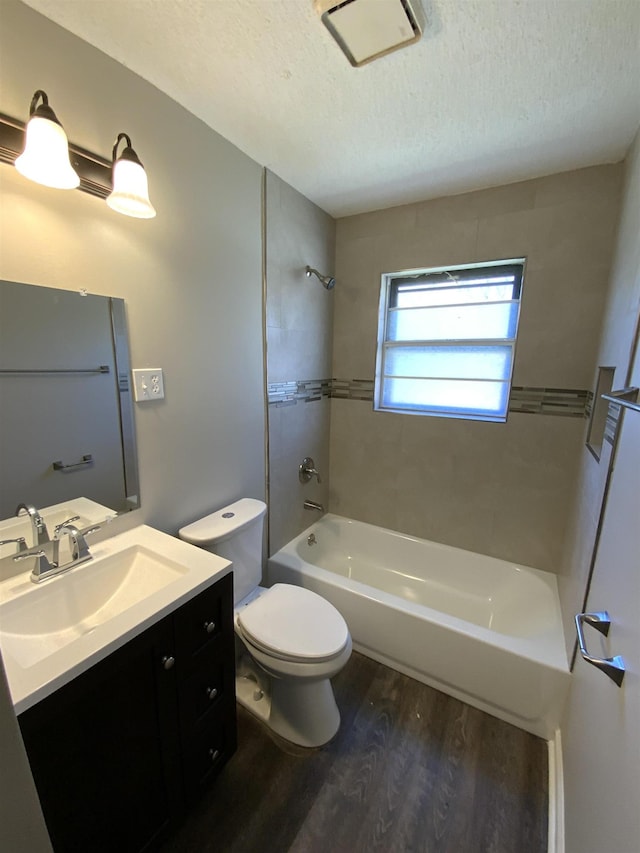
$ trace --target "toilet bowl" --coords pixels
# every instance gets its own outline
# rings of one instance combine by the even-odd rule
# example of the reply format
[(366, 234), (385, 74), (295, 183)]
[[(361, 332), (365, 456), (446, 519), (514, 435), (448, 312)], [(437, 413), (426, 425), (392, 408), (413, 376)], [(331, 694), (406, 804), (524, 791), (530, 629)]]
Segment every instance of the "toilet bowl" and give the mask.
[(351, 653), (351, 638), (345, 621), (333, 605), (312, 591), (288, 584), (277, 584), (270, 588), (261, 587), (262, 528), (266, 505), (254, 499), (243, 499), (179, 530), (179, 536), (185, 540), (232, 560), (234, 576), (234, 620), (237, 642), (236, 696), (238, 701), (281, 737), (300, 746), (317, 747), (327, 743), (339, 729), (340, 717), (330, 680), (347, 662)]

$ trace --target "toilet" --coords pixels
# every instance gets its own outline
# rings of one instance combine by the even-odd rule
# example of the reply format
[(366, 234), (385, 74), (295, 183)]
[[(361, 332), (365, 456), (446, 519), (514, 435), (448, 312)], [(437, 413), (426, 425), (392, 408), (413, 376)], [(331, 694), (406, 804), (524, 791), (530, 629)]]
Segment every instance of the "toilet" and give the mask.
[(304, 747), (318, 747), (328, 742), (338, 731), (340, 719), (330, 680), (349, 661), (352, 645), (349, 630), (343, 617), (329, 602), (310, 590), (288, 584), (277, 584), (270, 588), (261, 587), (263, 532), (266, 503), (255, 499), (243, 498), (179, 530), (180, 539), (229, 559), (233, 563), (234, 585), (234, 618), (236, 637), (236, 699), (276, 733), (288, 741)]

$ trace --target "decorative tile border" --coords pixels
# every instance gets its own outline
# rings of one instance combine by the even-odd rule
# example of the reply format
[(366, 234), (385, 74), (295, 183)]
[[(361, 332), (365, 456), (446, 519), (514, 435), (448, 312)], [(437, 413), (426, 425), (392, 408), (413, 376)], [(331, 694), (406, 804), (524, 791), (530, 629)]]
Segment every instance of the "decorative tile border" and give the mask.
[[(268, 405), (278, 407), (319, 400), (325, 397), (373, 402), (374, 388), (374, 379), (338, 379), (325, 379), (269, 383), (268, 388)], [(513, 385), (511, 391), (509, 410), (511, 412), (582, 418), (586, 417), (592, 403), (592, 392), (578, 389), (562, 389), (542, 387), (518, 386)]]
[(348, 399), (363, 400), (373, 402), (374, 386), (374, 381), (365, 379), (331, 379), (331, 397), (338, 399)]
[(295, 405), (299, 402), (313, 402), (331, 396), (331, 379), (319, 379), (317, 380), (304, 380), (274, 383), (269, 383), (267, 388), (269, 405), (279, 407)]
[(590, 390), (588, 393), (587, 401), (585, 405), (585, 418), (590, 419), (592, 414), (594, 402), (594, 392)]
[(614, 445), (621, 414), (622, 408), (619, 404), (609, 402), (603, 437), (609, 444)]
[(513, 385), (511, 389), (509, 405), (509, 412), (514, 412), (585, 418), (586, 414), (590, 392), (586, 390), (520, 386)]

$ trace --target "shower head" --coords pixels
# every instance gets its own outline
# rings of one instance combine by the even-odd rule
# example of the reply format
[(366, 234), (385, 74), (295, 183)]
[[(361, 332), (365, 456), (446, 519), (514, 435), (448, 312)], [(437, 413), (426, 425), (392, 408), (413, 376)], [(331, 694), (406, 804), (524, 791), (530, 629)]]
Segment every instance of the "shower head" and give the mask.
[(325, 288), (325, 289), (330, 290), (335, 286), (335, 277), (325, 276), (321, 275), (316, 269), (306, 266), (306, 276), (310, 278), (313, 273), (316, 276)]

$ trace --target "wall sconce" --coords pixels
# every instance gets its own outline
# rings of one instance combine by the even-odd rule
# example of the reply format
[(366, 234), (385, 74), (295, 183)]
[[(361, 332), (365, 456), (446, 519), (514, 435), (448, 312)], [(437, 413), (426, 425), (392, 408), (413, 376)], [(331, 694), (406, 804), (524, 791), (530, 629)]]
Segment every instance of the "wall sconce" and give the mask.
[[(50, 106), (45, 92), (37, 89), (31, 102), (29, 120), (26, 126), (21, 120), (0, 113), (0, 161), (15, 166), (25, 177), (50, 187), (61, 188), (76, 188), (105, 200), (114, 211), (139, 218), (152, 218), (157, 214), (148, 198), (148, 184), (146, 174), (127, 134), (121, 133), (116, 140), (111, 161), (69, 142), (61, 125)], [(120, 157), (116, 159), (117, 148), (123, 138), (128, 142)], [(57, 168), (52, 168), (51, 163), (57, 164)]]
[[(126, 134), (120, 132), (113, 147), (112, 158), (113, 168), (113, 190), (106, 199), (107, 205), (116, 211), (137, 218), (152, 218), (156, 216), (156, 212), (149, 199), (147, 178), (145, 170), (136, 153), (131, 146), (131, 138)], [(123, 139), (126, 140), (126, 146), (116, 160), (118, 146)]]
[(37, 90), (32, 99), (29, 111), (30, 117), (26, 127), (24, 149), (15, 162), (16, 169), (25, 177), (35, 182), (52, 188), (73, 189), (79, 186), (80, 178), (70, 163), (68, 139), (62, 126), (49, 104), (45, 91)]

